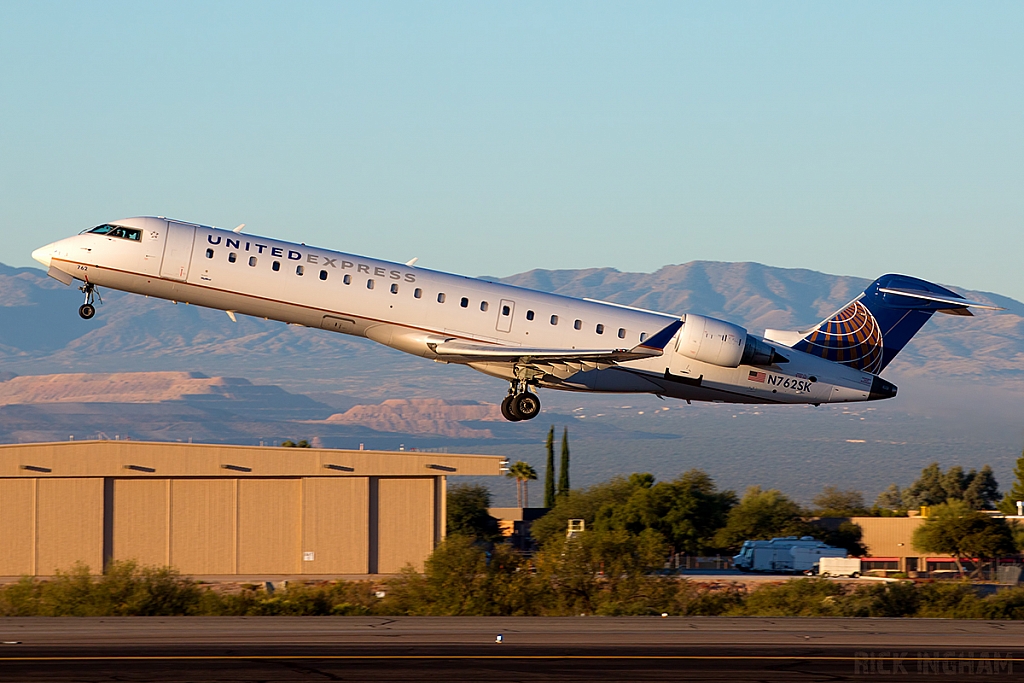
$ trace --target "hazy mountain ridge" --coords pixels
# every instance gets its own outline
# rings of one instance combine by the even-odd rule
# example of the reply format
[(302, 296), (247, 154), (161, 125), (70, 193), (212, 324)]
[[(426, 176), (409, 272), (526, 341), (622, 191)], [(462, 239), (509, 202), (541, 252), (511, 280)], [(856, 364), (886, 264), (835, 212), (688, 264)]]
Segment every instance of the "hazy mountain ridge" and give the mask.
[[(98, 431), (141, 438), (239, 443), (318, 437), (327, 447), (442, 447), (526, 458), (540, 468), (544, 435), (551, 424), (570, 427), (578, 485), (637, 470), (669, 478), (690, 467), (703, 467), (725, 486), (741, 489), (750, 484), (776, 486), (809, 500), (825, 483), (859, 487), (872, 496), (894, 480), (907, 485), (928, 461), (976, 467), (991, 462), (1004, 485), (1020, 450), (1020, 378), (1024, 377), (1024, 305), (1007, 297), (951, 287), (969, 298), (991, 301), (1009, 310), (971, 318), (936, 315), (884, 374), (902, 388), (896, 400), (861, 406), (753, 408), (660, 401), (652, 397), (541, 392), (546, 412), (533, 423), (505, 423), (465, 412), (467, 404), (489, 414), (508, 385), (464, 367), (436, 364), (357, 338), (240, 316), (236, 325), (223, 312), (106, 290), (96, 318), (85, 322), (76, 315), (82, 294), (47, 277), (40, 269), (0, 267), (0, 284), (11, 294), (0, 308), (0, 377), (62, 373), (118, 373), (156, 370), (206, 374), (209, 380), (245, 377), (156, 403), (117, 403), (117, 394), (89, 394), (89, 401), (106, 396), (109, 402), (67, 402), (0, 405), (0, 439), (6, 442), (95, 437)], [(696, 312), (736, 322), (759, 334), (765, 327), (796, 329), (816, 323), (860, 293), (868, 280), (750, 264), (696, 262), (665, 267), (654, 273), (623, 273), (610, 269), (527, 272), (504, 279), (513, 284), (677, 313)], [(389, 400), (444, 399), (446, 412), (384, 403)], [(195, 387), (207, 380), (192, 375)]]

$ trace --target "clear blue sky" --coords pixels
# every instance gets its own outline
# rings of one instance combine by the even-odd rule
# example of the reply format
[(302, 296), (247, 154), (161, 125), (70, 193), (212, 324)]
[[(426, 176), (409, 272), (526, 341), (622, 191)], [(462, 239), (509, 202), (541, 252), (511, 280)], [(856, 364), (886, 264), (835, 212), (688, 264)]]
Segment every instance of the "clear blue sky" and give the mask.
[(470, 274), (504, 275), (532, 268), (610, 267), (647, 271), (696, 259), (743, 260), (869, 277), (892, 270), (1024, 299), (1021, 267), (1024, 209), (1024, 3), (624, 2), (280, 2), (34, 2), (0, 3), (0, 262), (28, 266), (32, 248), (92, 225), (126, 215), (161, 214), (229, 228), (245, 221), (252, 232), (403, 261), (418, 255), (421, 265)]

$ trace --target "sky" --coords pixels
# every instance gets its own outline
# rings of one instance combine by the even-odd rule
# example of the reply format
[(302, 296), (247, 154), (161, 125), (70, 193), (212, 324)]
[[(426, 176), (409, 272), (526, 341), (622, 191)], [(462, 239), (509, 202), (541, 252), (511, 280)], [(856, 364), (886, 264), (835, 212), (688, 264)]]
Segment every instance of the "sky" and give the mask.
[(869, 278), (891, 271), (1024, 299), (1020, 266), (1024, 225), (1024, 3), (620, 2), (13, 2), (0, 3), (0, 262), (30, 266), (33, 248), (97, 224), (132, 215), (163, 215), (310, 244), (472, 275), (503, 276), (535, 268), (610, 267), (641, 272), (693, 260), (751, 261)]

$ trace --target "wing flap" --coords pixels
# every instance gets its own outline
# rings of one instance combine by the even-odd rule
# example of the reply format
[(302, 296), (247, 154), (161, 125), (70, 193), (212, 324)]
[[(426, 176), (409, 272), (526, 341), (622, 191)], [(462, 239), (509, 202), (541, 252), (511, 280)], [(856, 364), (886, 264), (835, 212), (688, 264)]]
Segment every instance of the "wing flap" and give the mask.
[(587, 361), (601, 363), (615, 363), (662, 355), (665, 347), (682, 325), (682, 320), (676, 320), (642, 343), (630, 349), (580, 349), (512, 347), (448, 340), (428, 344), (441, 360), (469, 362), (480, 361), (525, 363), (532, 362), (558, 362)]

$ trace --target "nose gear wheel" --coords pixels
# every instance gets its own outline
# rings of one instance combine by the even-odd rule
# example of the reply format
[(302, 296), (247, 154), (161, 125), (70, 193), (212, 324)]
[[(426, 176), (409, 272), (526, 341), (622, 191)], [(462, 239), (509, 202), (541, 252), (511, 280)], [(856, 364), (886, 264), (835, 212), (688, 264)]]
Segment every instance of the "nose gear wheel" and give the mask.
[(87, 282), (79, 288), (85, 295), (85, 303), (79, 309), (79, 313), (80, 317), (87, 320), (94, 317), (96, 310), (94, 304), (94, 299), (102, 301), (93, 283)]

